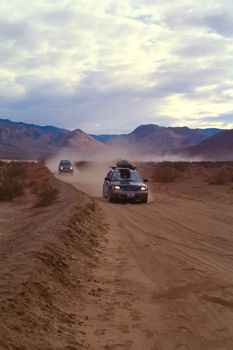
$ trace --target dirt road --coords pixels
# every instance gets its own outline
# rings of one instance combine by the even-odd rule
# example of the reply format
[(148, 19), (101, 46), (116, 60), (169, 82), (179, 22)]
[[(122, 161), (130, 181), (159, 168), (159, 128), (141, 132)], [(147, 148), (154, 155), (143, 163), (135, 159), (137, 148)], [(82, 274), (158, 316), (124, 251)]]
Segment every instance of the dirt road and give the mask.
[[(164, 193), (153, 193), (153, 201), (146, 205), (111, 204), (102, 199), (95, 184), (86, 182), (84, 178), (74, 177), (71, 182), (78, 188), (95, 195), (98, 203), (104, 212), (108, 228), (105, 250), (100, 263), (95, 269), (97, 287), (89, 297), (84, 327), (89, 348), (95, 350), (105, 349), (118, 350), (171, 350), (200, 349), (223, 350), (232, 349), (233, 339), (233, 204), (222, 201), (215, 202), (209, 198), (181, 197), (179, 193), (172, 195)], [(70, 178), (64, 176), (64, 181), (70, 182)]]

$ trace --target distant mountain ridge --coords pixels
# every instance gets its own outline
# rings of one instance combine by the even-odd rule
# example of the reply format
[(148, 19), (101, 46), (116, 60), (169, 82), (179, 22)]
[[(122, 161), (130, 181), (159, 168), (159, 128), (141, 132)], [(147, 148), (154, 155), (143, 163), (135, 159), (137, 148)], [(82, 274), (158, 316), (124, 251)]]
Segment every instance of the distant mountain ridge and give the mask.
[(60, 134), (64, 133), (69, 132), (68, 130), (56, 127), (51, 125), (41, 126), (36, 124), (32, 124), (23, 122), (18, 122), (12, 121), (8, 119), (0, 119), (0, 126), (3, 125), (10, 125), (14, 126), (18, 125), (19, 126), (23, 126), (27, 128), (38, 129), (44, 132), (55, 134)]
[(80, 149), (88, 151), (94, 151), (104, 149), (105, 146), (102, 143), (95, 139), (91, 136), (80, 129), (75, 129), (75, 130), (64, 133), (55, 138), (55, 142), (58, 146), (62, 148), (67, 147), (69, 148)]
[(119, 137), (120, 136), (124, 136), (121, 134), (122, 135), (116, 134), (104, 134), (98, 135), (94, 134), (90, 134), (90, 136), (91, 136), (97, 140), (104, 143), (107, 143)]
[(142, 125), (138, 127), (127, 135), (122, 135), (111, 140), (110, 143), (115, 146), (120, 145), (118, 146), (124, 147), (122, 146), (133, 148), (140, 153), (152, 153), (163, 154), (168, 152), (177, 148), (188, 146), (195, 145), (201, 142), (211, 136), (217, 134), (223, 130), (219, 129), (212, 128), (204, 129), (191, 129), (187, 127), (163, 127), (153, 124), (149, 124), (147, 125)]
[(141, 125), (128, 134), (116, 135), (89, 135), (80, 129), (71, 131), (53, 126), (44, 126), (29, 124), (22, 122), (14, 122), (8, 119), (0, 119), (0, 158), (7, 159), (31, 159), (46, 158), (51, 156), (64, 149), (69, 149), (74, 151), (74, 155), (81, 153), (82, 155), (89, 154), (94, 154), (108, 149), (109, 153), (118, 149), (120, 154), (124, 155), (124, 153), (135, 155), (161, 155), (177, 154), (187, 157), (194, 157), (203, 153), (204, 156), (214, 159), (213, 152), (219, 160), (222, 154), (230, 153), (227, 149), (232, 149), (232, 131), (214, 128), (200, 129), (191, 129), (187, 127), (164, 127), (153, 124)]
[(233, 160), (233, 129), (229, 129), (231, 130), (226, 130), (205, 140), (197, 145), (180, 149), (176, 152), (179, 154), (186, 157), (194, 157), (211, 160)]
[(79, 129), (72, 131), (51, 126), (42, 126), (20, 122), (13, 122), (7, 119), (0, 119), (0, 158), (5, 159), (31, 159), (46, 158), (57, 153), (60, 150), (65, 148), (76, 152), (89, 153), (93, 153), (107, 147)]

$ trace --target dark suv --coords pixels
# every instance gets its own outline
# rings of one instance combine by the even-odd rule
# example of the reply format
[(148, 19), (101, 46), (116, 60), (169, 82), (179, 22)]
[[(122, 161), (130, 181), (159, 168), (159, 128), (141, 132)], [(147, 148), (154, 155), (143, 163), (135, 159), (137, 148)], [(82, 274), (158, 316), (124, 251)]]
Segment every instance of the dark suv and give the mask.
[(119, 161), (115, 167), (112, 167), (105, 178), (103, 186), (103, 196), (107, 198), (109, 202), (113, 202), (117, 200), (138, 201), (142, 203), (147, 203), (148, 199), (148, 186), (144, 183), (149, 180), (142, 179), (138, 171), (131, 164), (126, 161)]
[(59, 174), (65, 174), (63, 173), (69, 174), (73, 174), (73, 168), (72, 164), (70, 160), (61, 160), (59, 164), (58, 169)]

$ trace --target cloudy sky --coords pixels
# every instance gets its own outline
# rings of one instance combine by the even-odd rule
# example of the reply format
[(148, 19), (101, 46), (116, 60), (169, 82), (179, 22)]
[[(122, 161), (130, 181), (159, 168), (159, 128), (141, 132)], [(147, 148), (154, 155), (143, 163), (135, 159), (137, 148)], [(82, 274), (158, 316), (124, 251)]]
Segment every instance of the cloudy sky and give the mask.
[(6, 118), (45, 125), (50, 124), (71, 129), (80, 128), (88, 132), (101, 133), (127, 132), (142, 124), (154, 123), (165, 126), (214, 127), (233, 128), (233, 9), (232, 0), (177, 0), (173, 2), (168, 0), (31, 0), (0, 0), (0, 118)]

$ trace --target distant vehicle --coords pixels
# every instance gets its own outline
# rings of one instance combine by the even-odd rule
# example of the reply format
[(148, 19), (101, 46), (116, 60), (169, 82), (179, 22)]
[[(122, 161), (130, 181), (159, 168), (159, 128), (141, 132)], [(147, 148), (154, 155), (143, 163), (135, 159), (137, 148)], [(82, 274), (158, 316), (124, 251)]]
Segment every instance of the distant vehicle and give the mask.
[(103, 196), (107, 198), (109, 202), (113, 202), (119, 200), (133, 201), (136, 202), (147, 203), (148, 199), (148, 187), (145, 183), (149, 181), (142, 178), (136, 168), (131, 165), (128, 161), (124, 160), (117, 162), (116, 166), (113, 166), (105, 178), (103, 186)]
[(73, 174), (73, 168), (72, 164), (70, 160), (61, 160), (59, 164), (58, 169), (59, 174)]

